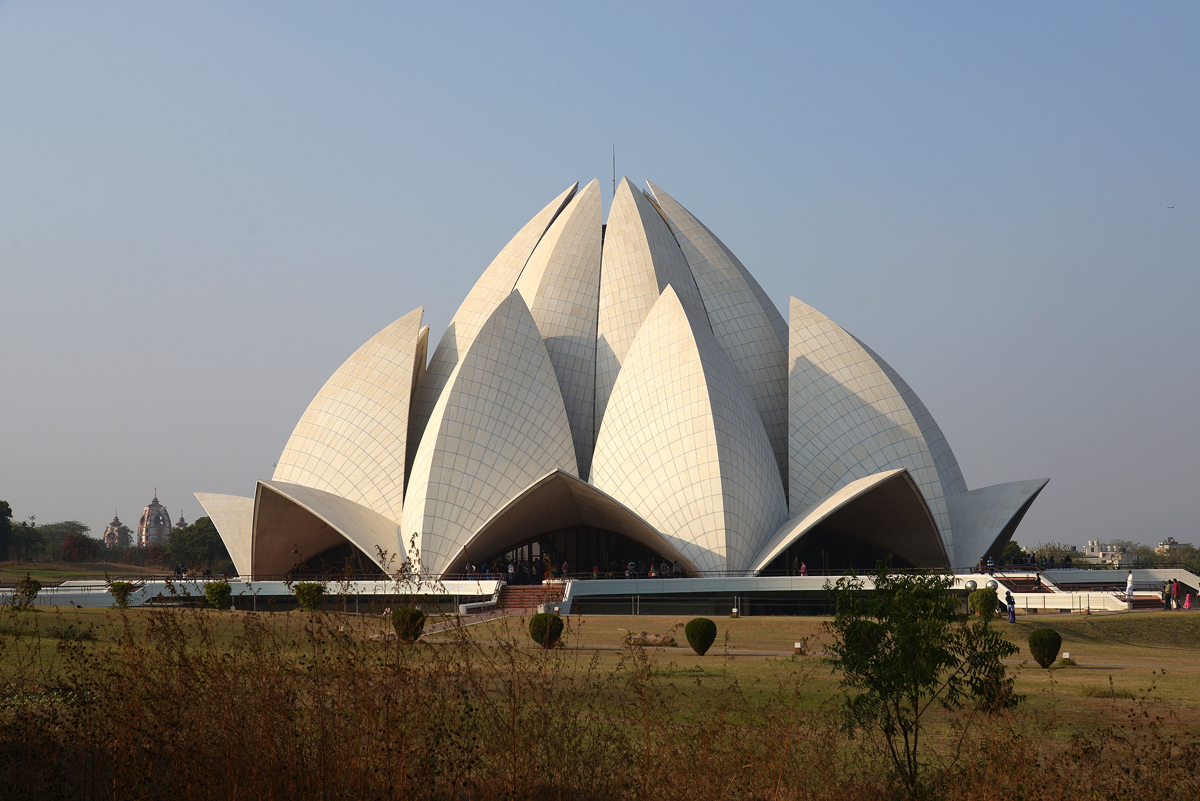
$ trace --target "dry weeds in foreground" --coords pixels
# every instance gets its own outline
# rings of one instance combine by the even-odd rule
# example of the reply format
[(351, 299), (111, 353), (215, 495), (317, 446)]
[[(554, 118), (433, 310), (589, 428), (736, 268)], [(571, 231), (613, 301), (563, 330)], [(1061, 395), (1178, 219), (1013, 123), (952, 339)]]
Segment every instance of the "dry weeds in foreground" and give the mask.
[[(280, 626), (275, 618), (178, 609), (154, 611), (145, 624), (120, 615), (118, 645), (100, 647), (68, 637), (57, 641), (57, 658), (45, 663), (37, 633), (25, 630), (24, 613), (7, 612), (0, 641), (0, 787), (5, 798), (206, 799), (482, 799), (505, 798), (886, 799), (896, 794), (872, 741), (847, 739), (838, 729), (835, 710), (804, 705), (806, 675), (821, 665), (796, 661), (769, 693), (746, 693), (731, 671), (663, 671), (639, 649), (631, 649), (613, 668), (582, 651), (528, 648), (518, 627), (497, 643), (452, 636), (449, 643), (408, 645), (371, 636), (380, 629), (377, 619), (320, 613), (289, 618), (297, 623)], [(1119, 712), (1115, 700), (1110, 724), (1063, 747), (1052, 741), (1053, 717), (1020, 712), (998, 719), (975, 719), (955, 737), (945, 738), (927, 773), (928, 797), (976, 799), (1155, 799), (1186, 796), (1200, 788), (1200, 751), (1194, 738), (1136, 704), (1133, 713)]]

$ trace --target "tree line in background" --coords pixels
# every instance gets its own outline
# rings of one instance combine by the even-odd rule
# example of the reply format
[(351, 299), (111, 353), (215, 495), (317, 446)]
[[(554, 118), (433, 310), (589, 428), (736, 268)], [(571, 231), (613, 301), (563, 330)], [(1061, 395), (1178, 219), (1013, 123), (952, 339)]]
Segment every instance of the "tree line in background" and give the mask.
[(10, 503), (0, 500), (0, 561), (100, 563), (171, 567), (180, 566), (192, 569), (210, 569), (215, 572), (233, 574), (236, 570), (214, 524), (208, 517), (201, 517), (192, 524), (169, 532), (165, 545), (134, 546), (132, 530), (122, 525), (115, 548), (107, 548), (101, 540), (90, 536), (90, 528), (80, 521), (62, 521), (38, 525), (35, 517), (14, 523)]
[[(1194, 573), (1200, 573), (1200, 549), (1189, 543), (1174, 543), (1168, 553), (1163, 554), (1155, 553), (1155, 547), (1123, 539), (1113, 539), (1104, 542), (1105, 548), (1130, 554), (1133, 558), (1133, 565), (1143, 569), (1164, 566), (1184, 567)], [(1001, 563), (1009, 565), (1027, 563), (1028, 558), (1054, 558), (1057, 564), (1061, 564), (1064, 557), (1071, 557), (1073, 568), (1090, 569), (1113, 569), (1116, 565), (1092, 562), (1082, 558), (1083, 554), (1078, 548), (1062, 543), (1040, 543), (1031, 549), (1024, 549), (1014, 541), (1009, 541), (1001, 557)], [(1127, 566), (1121, 565), (1122, 570)]]

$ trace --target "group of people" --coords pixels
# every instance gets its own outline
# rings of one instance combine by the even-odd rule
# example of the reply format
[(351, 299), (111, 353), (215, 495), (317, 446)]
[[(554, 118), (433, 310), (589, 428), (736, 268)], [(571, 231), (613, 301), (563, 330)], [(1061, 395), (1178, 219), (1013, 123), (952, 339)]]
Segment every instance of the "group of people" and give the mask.
[(1182, 603), (1180, 601), (1180, 585), (1178, 579), (1164, 581), (1162, 592), (1162, 596), (1164, 605), (1164, 610), (1179, 609), (1190, 609), (1190, 593), (1186, 593)]
[[(625, 579), (640, 578), (677, 578), (682, 577), (682, 570), (678, 562), (668, 563), (665, 559), (656, 567), (652, 560), (650, 563), (629, 561), (625, 567)], [(599, 578), (599, 566), (593, 568), (593, 578)]]
[[(1056, 561), (1054, 555), (1044, 556), (1028, 556), (1014, 563), (1014, 565), (1026, 565), (1036, 567), (1040, 569), (1054, 569), (1060, 567), (1065, 570), (1073, 567), (1073, 561), (1068, 554)], [(992, 556), (980, 557), (976, 570), (980, 573), (993, 574), (998, 562)]]
[[(188, 580), (189, 576), (195, 578), (192, 571), (187, 566), (175, 566), (173, 573), (173, 577), (178, 580)], [(210, 569), (206, 569), (201, 572), (200, 577), (205, 579), (214, 577)]]
[(486, 580), (497, 579), (505, 580), (510, 586), (525, 585), (541, 585), (546, 578), (565, 578), (569, 572), (569, 565), (565, 560), (558, 570), (552, 569), (550, 559), (545, 556), (539, 559), (527, 560), (510, 560), (506, 563), (501, 559), (479, 565), (467, 565), (468, 575)]

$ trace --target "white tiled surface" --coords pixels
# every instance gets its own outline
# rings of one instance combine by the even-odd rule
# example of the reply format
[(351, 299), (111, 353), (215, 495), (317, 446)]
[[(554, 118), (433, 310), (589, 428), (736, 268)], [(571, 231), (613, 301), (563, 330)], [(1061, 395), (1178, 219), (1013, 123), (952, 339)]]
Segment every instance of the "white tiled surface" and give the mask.
[(547, 205), (514, 236), (495, 258), (471, 290), (457, 311), (430, 360), (425, 377), (417, 388), (410, 422), (409, 451), (414, 453), (430, 415), (460, 357), (474, 340), (480, 328), (496, 308), (512, 291), (526, 263), (542, 236), (553, 220), (574, 195), (578, 187), (577, 181)]
[(599, 181), (594, 178), (571, 202), (552, 224), (531, 256), (516, 286), (528, 305), (546, 346), (561, 388), (573, 436), (581, 476), (588, 476), (594, 443), (595, 349), (600, 277), (602, 208)]
[(788, 515), (775, 459), (758, 415), (730, 360), (702, 319), (687, 311), (670, 285), (646, 318), (628, 352), (598, 436), (591, 483), (639, 513), (702, 570), (745, 570), (761, 544)]
[(792, 297), (790, 309), (792, 336), (789, 375), (789, 469), (791, 509), (801, 511), (846, 483), (889, 469), (905, 467), (924, 495), (950, 558), (954, 559), (950, 522), (939, 476), (923, 434), (901, 394), (878, 363), (853, 337), (809, 305)]
[(596, 385), (596, 408), (597, 428), (602, 425), (606, 405), (626, 354), (643, 321), (667, 285), (674, 286), (680, 301), (707, 326), (707, 315), (689, 267), (669, 228), (656, 209), (628, 180), (623, 178), (617, 189), (606, 229), (602, 260), (597, 347)]
[(399, 521), (403, 506), (406, 441), (413, 376), (419, 354), (422, 308), (417, 308), (379, 332), (343, 363), (320, 391), (303, 414), (278, 461), (272, 479), (333, 493)]
[(674, 233), (694, 276), (705, 306), (713, 333), (729, 355), (758, 409), (777, 461), (782, 481), (786, 482), (788, 467), (788, 401), (787, 386), (788, 352), (759, 300), (719, 240), (689, 212), (663, 190), (650, 184), (659, 207)]
[[(390, 573), (399, 569), (404, 560), (404, 548), (398, 537), (399, 528), (397, 523), (367, 508), (325, 491), (279, 481), (262, 481), (260, 483), (321, 519), (353, 544), (381, 568)], [(258, 537), (286, 542), (288, 532), (256, 531)], [(381, 550), (391, 560), (389, 565), (380, 556)], [(257, 564), (252, 572), (260, 574)]]
[(453, 373), (433, 413), (413, 463), (402, 526), (404, 543), (417, 532), (422, 567), (440, 573), (464, 544), (502, 506), (538, 478), (556, 469), (577, 475), (573, 441), (557, 377), (535, 323), (519, 292), (513, 292), (488, 319)]
[(217, 529), (239, 574), (249, 574), (251, 566), (251, 554), (254, 507), (254, 498), (238, 496), (199, 492), (194, 494), (203, 507)]
[(990, 486), (958, 494), (947, 499), (949, 514), (953, 525), (956, 560), (956, 566), (964, 567), (974, 566), (993, 544), (1008, 524), (1027, 502), (1043, 489), (1050, 479), (1033, 479)]
[(788, 519), (771, 535), (753, 559), (751, 569), (757, 572), (763, 570), (782, 552), (796, 542), (823, 520), (852, 501), (899, 474), (902, 469), (893, 469), (855, 480), (830, 493), (806, 509)]
[(921, 430), (933, 458), (943, 490), (944, 495), (947, 499), (960, 493), (967, 491), (967, 486), (954, 454), (942, 431), (925, 405), (907, 383), (892, 367), (870, 348), (856, 338), (859, 343), (874, 359), (897, 388)]

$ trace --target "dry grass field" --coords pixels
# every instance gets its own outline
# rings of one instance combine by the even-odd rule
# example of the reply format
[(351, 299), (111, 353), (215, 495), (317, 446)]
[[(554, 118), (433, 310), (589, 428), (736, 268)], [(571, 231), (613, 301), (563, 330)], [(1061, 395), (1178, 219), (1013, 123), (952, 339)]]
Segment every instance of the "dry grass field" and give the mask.
[[(718, 639), (703, 658), (686, 646), (682, 617), (577, 616), (568, 618), (562, 646), (548, 651), (530, 643), (524, 617), (503, 618), (426, 635), (415, 647), (396, 642), (382, 615), (223, 612), (199, 609), (49, 609), (0, 612), (0, 782), (6, 797), (195, 798), (624, 798), (891, 798), (896, 789), (872, 737), (849, 737), (839, 730), (840, 683), (821, 653), (829, 642), (822, 618), (717, 618)], [(1147, 798), (1199, 789), (1200, 614), (1153, 612), (1092, 616), (1048, 615), (996, 623), (1022, 650), (1008, 665), (1026, 702), (1001, 717), (937, 710), (929, 719), (926, 774), (931, 798)], [(1025, 639), (1034, 625), (1056, 628), (1077, 666), (1045, 670), (1028, 660)], [(643, 632), (675, 635), (679, 647), (629, 648), (625, 637)], [(793, 654), (795, 642), (806, 642), (806, 655)]]

